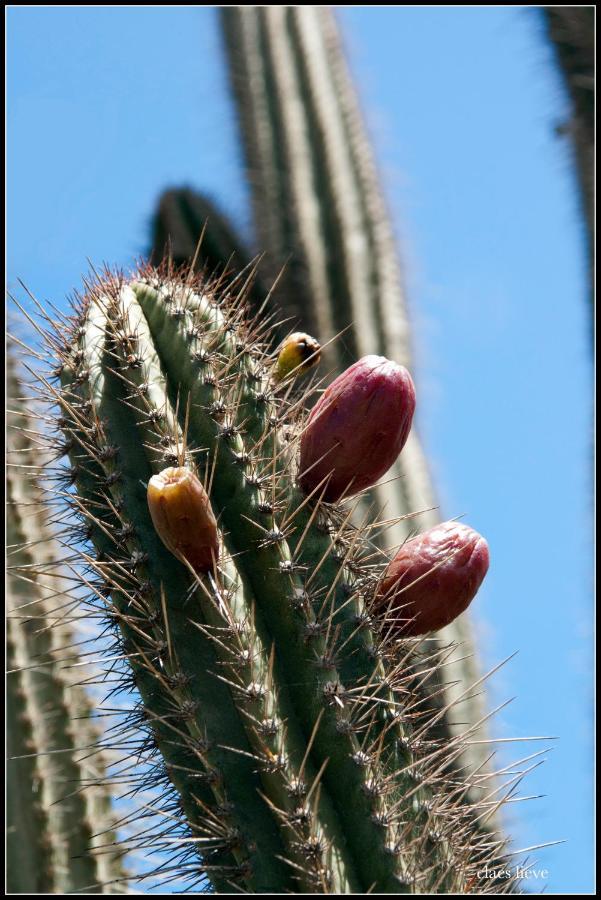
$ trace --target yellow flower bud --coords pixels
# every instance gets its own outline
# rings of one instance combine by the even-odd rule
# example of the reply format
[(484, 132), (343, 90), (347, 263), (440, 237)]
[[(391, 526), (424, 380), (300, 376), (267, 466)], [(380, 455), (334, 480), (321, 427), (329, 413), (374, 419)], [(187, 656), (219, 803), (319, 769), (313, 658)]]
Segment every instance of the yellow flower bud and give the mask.
[(275, 380), (280, 382), (292, 374), (296, 375), (308, 371), (318, 363), (320, 358), (320, 345), (316, 339), (305, 333), (297, 332), (289, 336), (281, 345), (275, 369)]
[(169, 467), (149, 480), (147, 492), (149, 510), (155, 529), (165, 546), (179, 559), (185, 559), (197, 573), (206, 573), (212, 569), (218, 557), (219, 547), (217, 524), (211, 508), (208, 496), (201, 482), (193, 472), (183, 467), (175, 468)]

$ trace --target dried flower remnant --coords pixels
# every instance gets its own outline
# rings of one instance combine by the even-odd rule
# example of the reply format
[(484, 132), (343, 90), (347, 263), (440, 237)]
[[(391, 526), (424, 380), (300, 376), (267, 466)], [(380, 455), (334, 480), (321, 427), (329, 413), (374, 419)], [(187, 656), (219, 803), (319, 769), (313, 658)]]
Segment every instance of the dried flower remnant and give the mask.
[(219, 543), (216, 520), (211, 509), (209, 498), (202, 484), (192, 471), (184, 467), (173, 468), (169, 467), (150, 479), (147, 492), (149, 509), (154, 526), (163, 543), (176, 557), (185, 559), (197, 573), (203, 574), (213, 569), (219, 550)]

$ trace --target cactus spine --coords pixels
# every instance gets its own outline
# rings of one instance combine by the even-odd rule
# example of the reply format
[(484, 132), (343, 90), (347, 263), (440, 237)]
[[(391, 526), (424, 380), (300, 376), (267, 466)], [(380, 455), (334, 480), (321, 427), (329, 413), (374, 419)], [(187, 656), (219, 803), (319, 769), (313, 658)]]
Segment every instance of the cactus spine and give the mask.
[[(108, 273), (88, 287), (66, 331), (64, 323), (47, 340), (58, 356), (58, 380), (43, 379), (59, 411), (71, 466), (63, 472), (73, 512), (79, 516), (91, 546), (81, 554), (80, 571), (96, 605), (119, 631), (119, 653), (127, 656), (142, 703), (150, 744), (158, 750), (189, 832), (180, 840), (200, 855), (187, 869), (207, 875), (220, 893), (235, 888), (253, 892), (463, 892), (483, 865), (501, 861), (505, 841), (477, 827), (503, 799), (492, 790), (477, 809), (462, 802), (473, 783), (489, 783), (482, 773), (458, 775), (454, 765), (471, 735), (438, 742), (432, 729), (440, 714), (424, 701), (423, 674), (445, 666), (445, 652), (424, 650), (414, 641), (392, 643), (368, 612), (382, 556), (372, 542), (377, 524), (351, 525), (352, 505), (328, 505), (301, 493), (296, 480), (297, 447), (304, 420), (304, 401), (290, 385), (276, 389), (261, 327), (245, 318), (246, 288), (147, 267), (128, 279)], [(169, 551), (153, 527), (145, 493), (150, 477), (172, 466), (187, 466), (203, 480), (221, 533), (221, 556), (214, 572), (199, 576)]]
[[(286, 264), (286, 272), (274, 297), (285, 315), (294, 318), (322, 342), (326, 368), (337, 373), (366, 354), (382, 355), (411, 369), (410, 324), (393, 230), (378, 181), (373, 155), (342, 50), (333, 12), (325, 7), (222, 7), (221, 20), (251, 185), (258, 245), (266, 254), (265, 265), (271, 267), (271, 278)], [(413, 430), (401, 457), (371, 497), (391, 522), (383, 537), (389, 546), (399, 546), (413, 530), (431, 527), (438, 522), (437, 502), (420, 442)], [(455, 642), (462, 649), (448, 662), (440, 698), (441, 707), (462, 697), (462, 721), (481, 722), (485, 714), (481, 698), (465, 691), (480, 678), (469, 617), (463, 616), (440, 633), (439, 648)], [(468, 751), (470, 762), (485, 765), (484, 745), (473, 745)], [(456, 735), (455, 725), (443, 714), (440, 727)], [(328, 344), (336, 333), (343, 333), (340, 339)], [(410, 517), (421, 510), (418, 520)]]
[(67, 573), (55, 567), (63, 553), (50, 524), (50, 511), (44, 504), (44, 492), (38, 481), (41, 468), (40, 445), (34, 438), (37, 417), (28, 407), (32, 402), (19, 396), (27, 389), (18, 382), (11, 353), (8, 357), (8, 393), (11, 409), (8, 434), (9, 458), (7, 473), (9, 567), (7, 599), (8, 609), (7, 631), (9, 672), (7, 678), (9, 763), (8, 774), (8, 828), (7, 865), (9, 890), (16, 892), (64, 893), (82, 891), (118, 892), (124, 875), (119, 854), (109, 847), (114, 840), (104, 761), (97, 748), (98, 730), (91, 724), (92, 702), (76, 679), (82, 679), (82, 664), (69, 620), (76, 601), (69, 593)]

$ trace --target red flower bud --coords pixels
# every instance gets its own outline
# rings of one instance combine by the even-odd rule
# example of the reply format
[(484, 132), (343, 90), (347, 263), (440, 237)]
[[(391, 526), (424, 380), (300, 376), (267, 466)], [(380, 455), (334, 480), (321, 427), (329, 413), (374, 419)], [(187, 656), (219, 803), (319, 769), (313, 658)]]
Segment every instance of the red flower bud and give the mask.
[(316, 492), (320, 496), (327, 478), (323, 499), (331, 503), (373, 486), (388, 470), (397, 458), (408, 437), (415, 407), (415, 392), (411, 376), (405, 368), (382, 357), (372, 355), (362, 358), (334, 380), (311, 411), (301, 442), (299, 481), (304, 491), (309, 494), (322, 483), (322, 488)]
[(384, 622), (401, 636), (418, 636), (444, 627), (465, 611), (475, 596), (486, 574), (489, 564), (488, 542), (468, 526), (453, 522), (447, 522), (438, 525), (403, 545), (387, 568), (374, 601), (374, 612), (386, 617)]
[(217, 526), (206, 491), (196, 475), (186, 467), (166, 469), (151, 478), (148, 484), (147, 495), (150, 514), (156, 531), (167, 548), (179, 559), (185, 559), (197, 573), (205, 573), (212, 570), (219, 553), (219, 543)]

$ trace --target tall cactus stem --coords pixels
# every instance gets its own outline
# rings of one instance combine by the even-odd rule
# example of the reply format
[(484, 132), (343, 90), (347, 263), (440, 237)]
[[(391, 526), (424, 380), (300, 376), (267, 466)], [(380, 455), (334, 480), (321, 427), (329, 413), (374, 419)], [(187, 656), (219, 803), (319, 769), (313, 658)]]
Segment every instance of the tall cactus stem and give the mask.
[[(275, 296), (281, 309), (326, 345), (323, 352), (326, 370), (338, 372), (358, 358), (370, 354), (382, 355), (411, 369), (410, 323), (394, 232), (379, 183), (374, 157), (347, 65), (333, 11), (323, 7), (223, 7), (220, 14), (233, 91), (241, 127), (258, 241), (273, 276), (286, 263), (286, 273)], [(438, 521), (437, 502), (420, 441), (413, 431), (401, 456), (391, 470), (386, 483), (373, 489), (372, 498), (390, 525), (379, 537), (380, 545), (399, 546), (414, 530), (433, 526)], [(462, 650), (448, 663), (446, 685), (440, 699), (443, 706), (464, 692), (465, 717), (472, 723), (484, 719), (483, 698), (465, 696), (465, 688), (480, 677), (469, 616), (463, 616), (440, 633), (439, 647), (456, 643)], [(474, 745), (466, 751), (472, 764), (486, 764), (482, 745)], [(448, 735), (459, 734), (453, 721), (442, 719)]]
[[(466, 806), (465, 793), (490, 777), (456, 769), (466, 741), (436, 737), (439, 710), (422, 683), (447, 664), (444, 651), (419, 651), (420, 641), (391, 642), (385, 627), (369, 609), (385, 557), (374, 544), (377, 522), (356, 523), (353, 502), (332, 505), (299, 492), (297, 461), (307, 399), (292, 385), (278, 385), (274, 356), (258, 338), (246, 307), (249, 281), (198, 278), (167, 266), (160, 270), (144, 267), (131, 278), (108, 273), (90, 284), (75, 309), (71, 330), (47, 337), (57, 353), (58, 379), (40, 379), (49, 399), (58, 406), (72, 488), (59, 491), (83, 525), (89, 545), (81, 562), (100, 608), (119, 632), (120, 654), (128, 658), (151, 744), (160, 755), (188, 832), (180, 839), (198, 852), (196, 870), (210, 879), (217, 891), (336, 893), (453, 891), (463, 889), (480, 865), (503, 858), (505, 842), (493, 829), (484, 834), (477, 820), (490, 814), (495, 800)], [(200, 573), (156, 532), (146, 494), (151, 477), (173, 467), (189, 469), (203, 482), (219, 528), (219, 553), (211, 571)]]
[[(25, 386), (19, 384), (13, 353), (8, 354), (9, 427), (8, 431), (9, 459), (7, 471), (9, 568), (8, 577), (8, 640), (10, 663), (8, 678), (9, 711), (19, 708), (18, 716), (9, 715), (9, 770), (17, 772), (15, 783), (9, 778), (8, 865), (9, 881), (23, 890), (60, 893), (90, 890), (113, 893), (122, 891), (124, 874), (118, 850), (110, 849), (114, 839), (109, 795), (104, 785), (105, 760), (98, 747), (99, 731), (92, 723), (92, 701), (73, 673), (83, 671), (74, 633), (67, 623), (75, 601), (70, 594), (67, 571), (56, 566), (62, 555), (40, 481), (43, 456), (34, 440), (36, 416), (22, 396)], [(31, 868), (23, 865), (23, 855), (29, 838), (48, 862)], [(23, 823), (28, 819), (39, 823), (40, 833), (36, 838)], [(11, 800), (18, 789), (20, 800)], [(38, 888), (30, 888), (33, 878)]]

